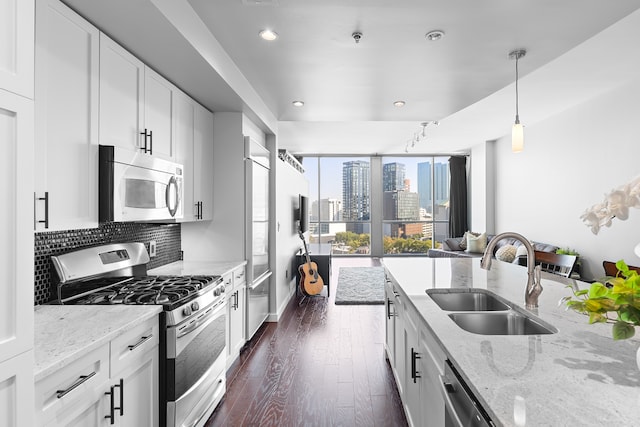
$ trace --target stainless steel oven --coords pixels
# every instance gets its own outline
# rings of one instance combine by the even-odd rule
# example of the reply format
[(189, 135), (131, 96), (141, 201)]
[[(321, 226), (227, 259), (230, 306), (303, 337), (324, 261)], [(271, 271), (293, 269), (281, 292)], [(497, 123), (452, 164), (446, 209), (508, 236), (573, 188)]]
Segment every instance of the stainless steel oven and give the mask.
[(183, 217), (183, 165), (155, 158), (147, 154), (130, 151), (117, 147), (100, 145), (99, 150), (99, 221), (133, 221), (170, 220)]
[(224, 298), (196, 311), (198, 315), (192, 315), (174, 325), (171, 315), (166, 315), (166, 353), (165, 366), (167, 413), (167, 426), (181, 426), (190, 427), (203, 425), (224, 394), (226, 389), (225, 378), (226, 353), (225, 340), (227, 303)]
[(160, 416), (160, 426), (202, 427), (226, 392), (226, 342), (227, 306), (224, 283), (220, 276), (147, 276), (146, 263), (150, 260), (143, 243), (118, 243), (83, 249), (53, 257), (52, 261), (60, 279), (57, 289), (58, 303), (87, 305), (100, 304), (156, 304), (164, 306), (160, 316)]

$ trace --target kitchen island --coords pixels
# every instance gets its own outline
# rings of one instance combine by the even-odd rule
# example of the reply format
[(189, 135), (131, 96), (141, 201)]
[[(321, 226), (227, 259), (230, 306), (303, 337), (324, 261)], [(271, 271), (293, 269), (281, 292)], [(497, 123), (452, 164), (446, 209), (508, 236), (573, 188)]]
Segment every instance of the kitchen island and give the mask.
[[(426, 293), (426, 289), (467, 288), (487, 289), (524, 310), (524, 292), (528, 270), (517, 265), (494, 261), (490, 271), (482, 270), (478, 259), (449, 258), (384, 258), (383, 262), (387, 275), (409, 311), (415, 312), (418, 318), (417, 327), (435, 338), (435, 344), (458, 371), (495, 425), (514, 426), (608, 425), (625, 426), (637, 425), (640, 415), (640, 369), (636, 361), (636, 352), (640, 345), (638, 337), (629, 340), (615, 341), (611, 338), (611, 324), (589, 325), (587, 317), (558, 305), (559, 299), (572, 293), (564, 284), (542, 279), (544, 289), (539, 299), (539, 307), (534, 314), (557, 329), (557, 333), (538, 335), (479, 335), (462, 330)], [(413, 419), (415, 425), (429, 425), (429, 419)], [(589, 287), (588, 283), (576, 282), (580, 288)], [(432, 389), (440, 389), (440, 384), (429, 384)]]

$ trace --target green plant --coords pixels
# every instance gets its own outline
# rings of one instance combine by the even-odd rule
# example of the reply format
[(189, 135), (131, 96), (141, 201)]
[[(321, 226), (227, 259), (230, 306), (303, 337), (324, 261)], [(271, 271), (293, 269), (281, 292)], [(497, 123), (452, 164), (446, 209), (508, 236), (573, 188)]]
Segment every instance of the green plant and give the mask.
[(572, 249), (567, 247), (568, 248), (561, 248), (557, 249), (555, 253), (557, 254), (566, 255), (574, 255), (578, 257), (581, 255), (576, 251)]
[(573, 290), (574, 296), (562, 298), (567, 307), (589, 316), (589, 324), (598, 323), (613, 323), (612, 334), (614, 340), (626, 339), (635, 335), (635, 326), (640, 326), (640, 276), (636, 271), (630, 270), (624, 261), (620, 260), (616, 264), (618, 271), (617, 277), (606, 278), (605, 283), (595, 282), (587, 289), (577, 291)]

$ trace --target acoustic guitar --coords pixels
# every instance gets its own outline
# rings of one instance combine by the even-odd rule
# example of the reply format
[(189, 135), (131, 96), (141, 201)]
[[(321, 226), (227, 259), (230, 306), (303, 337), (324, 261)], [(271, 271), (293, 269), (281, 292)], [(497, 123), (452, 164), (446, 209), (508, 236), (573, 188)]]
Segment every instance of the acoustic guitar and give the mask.
[(300, 265), (298, 269), (300, 274), (300, 288), (304, 296), (310, 296), (319, 294), (322, 290), (324, 285), (323, 279), (318, 273), (317, 267), (316, 263), (311, 261), (309, 255), (306, 242), (302, 233), (299, 231), (299, 235), (304, 245), (306, 263)]

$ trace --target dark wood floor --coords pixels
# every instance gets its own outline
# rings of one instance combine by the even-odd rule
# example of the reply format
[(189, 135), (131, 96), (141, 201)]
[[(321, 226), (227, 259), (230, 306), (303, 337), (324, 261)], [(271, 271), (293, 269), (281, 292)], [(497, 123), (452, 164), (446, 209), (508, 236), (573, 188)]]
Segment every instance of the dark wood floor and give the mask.
[(389, 365), (384, 356), (384, 305), (335, 305), (334, 300), (339, 266), (379, 265), (378, 260), (367, 258), (333, 258), (330, 299), (319, 297), (307, 299), (299, 306), (297, 301), (292, 301), (280, 322), (265, 324), (245, 347), (236, 363), (229, 372), (226, 395), (205, 426), (406, 426), (407, 424)]

